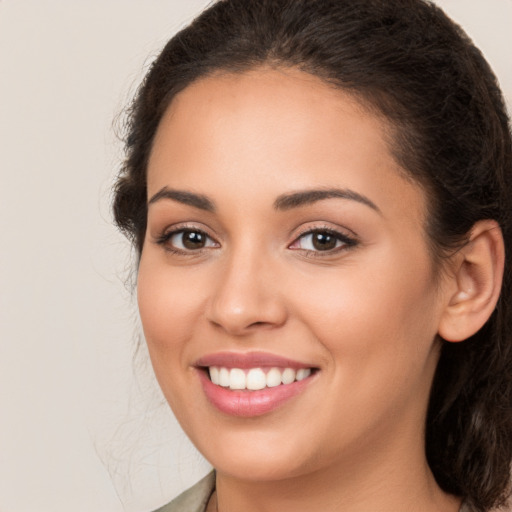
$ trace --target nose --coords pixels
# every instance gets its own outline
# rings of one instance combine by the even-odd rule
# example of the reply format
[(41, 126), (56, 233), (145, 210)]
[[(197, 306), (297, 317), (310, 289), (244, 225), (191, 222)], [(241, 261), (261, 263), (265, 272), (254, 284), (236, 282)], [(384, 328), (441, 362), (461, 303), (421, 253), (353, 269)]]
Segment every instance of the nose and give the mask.
[(283, 290), (280, 290), (278, 272), (267, 259), (240, 253), (233, 256), (223, 263), (215, 280), (215, 287), (208, 303), (206, 315), (209, 321), (217, 327), (234, 336), (244, 336), (263, 329), (270, 329), (282, 326), (286, 322), (287, 314)]

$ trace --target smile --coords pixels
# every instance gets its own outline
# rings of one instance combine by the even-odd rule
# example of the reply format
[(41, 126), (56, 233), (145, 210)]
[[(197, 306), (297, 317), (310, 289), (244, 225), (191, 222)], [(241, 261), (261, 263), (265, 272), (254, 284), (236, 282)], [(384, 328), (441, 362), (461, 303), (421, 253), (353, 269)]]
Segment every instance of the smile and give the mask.
[(241, 417), (257, 417), (271, 412), (283, 406), (304, 393), (306, 389), (316, 381), (320, 372), (320, 368), (273, 354), (258, 352), (247, 353), (223, 352), (205, 356), (196, 361), (195, 366), (206, 398), (219, 412), (232, 416)]
[(283, 368), (274, 367), (270, 368), (255, 368), (247, 369), (212, 366), (207, 369), (212, 383), (233, 390), (244, 390), (255, 391), (267, 388), (272, 388), (283, 385), (288, 385), (294, 382), (303, 380), (310, 376), (312, 372), (312, 368), (301, 368), (297, 370), (289, 367)]

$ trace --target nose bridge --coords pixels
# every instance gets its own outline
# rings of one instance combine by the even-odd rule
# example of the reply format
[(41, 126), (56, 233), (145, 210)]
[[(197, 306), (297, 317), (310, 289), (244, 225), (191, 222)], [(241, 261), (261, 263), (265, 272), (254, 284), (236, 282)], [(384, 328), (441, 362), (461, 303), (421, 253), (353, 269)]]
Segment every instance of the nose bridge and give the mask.
[(286, 309), (278, 289), (278, 274), (275, 263), (270, 255), (253, 241), (246, 240), (228, 250), (224, 260), (218, 268), (219, 272), (215, 281), (216, 285), (210, 298), (210, 304), (208, 312), (209, 320), (232, 334), (241, 335), (259, 328), (280, 326), (286, 319)]

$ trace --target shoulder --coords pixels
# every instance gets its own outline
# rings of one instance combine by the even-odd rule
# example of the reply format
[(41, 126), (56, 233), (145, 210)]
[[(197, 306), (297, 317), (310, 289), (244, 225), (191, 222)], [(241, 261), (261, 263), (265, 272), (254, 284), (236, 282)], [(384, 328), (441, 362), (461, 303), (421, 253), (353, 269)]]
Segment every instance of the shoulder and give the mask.
[(204, 512), (206, 508), (209, 499), (215, 487), (215, 473), (212, 471), (193, 486), (181, 494), (169, 503), (153, 512)]

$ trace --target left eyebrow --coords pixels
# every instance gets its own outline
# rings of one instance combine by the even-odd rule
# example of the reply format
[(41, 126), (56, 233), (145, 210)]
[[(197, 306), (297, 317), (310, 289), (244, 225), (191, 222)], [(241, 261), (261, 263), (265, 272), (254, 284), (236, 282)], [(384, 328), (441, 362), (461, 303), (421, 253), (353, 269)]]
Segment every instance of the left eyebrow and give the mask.
[(282, 195), (277, 198), (274, 203), (274, 209), (283, 211), (311, 204), (318, 201), (327, 199), (336, 198), (350, 200), (363, 204), (381, 214), (380, 208), (367, 197), (349, 189), (328, 188), (330, 189), (317, 189), (300, 191)]

